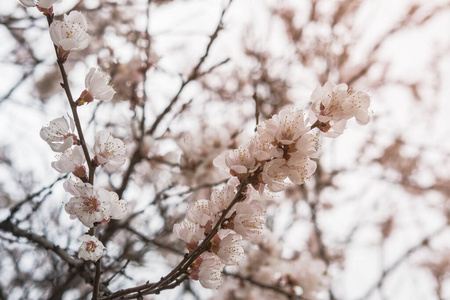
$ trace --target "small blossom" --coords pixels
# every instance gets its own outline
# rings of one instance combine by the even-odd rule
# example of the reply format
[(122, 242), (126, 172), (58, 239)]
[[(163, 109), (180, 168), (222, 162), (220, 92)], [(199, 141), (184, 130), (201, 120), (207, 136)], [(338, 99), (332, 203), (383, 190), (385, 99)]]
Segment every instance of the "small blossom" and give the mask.
[(345, 84), (336, 85), (332, 82), (328, 82), (322, 87), (317, 87), (313, 92), (311, 96), (312, 105), (311, 108), (317, 119), (318, 128), (323, 131), (328, 133), (328, 136), (335, 137), (341, 134), (345, 127), (346, 121), (354, 116), (358, 124), (363, 125), (367, 124), (369, 122), (370, 118), (368, 114), (368, 109), (370, 105), (370, 98), (367, 93), (350, 88)]
[(317, 158), (318, 139), (316, 135), (314, 134), (308, 133), (303, 135), (297, 140), (295, 144), (289, 146), (289, 154), (292, 155), (292, 153), (300, 153), (307, 156), (311, 158)]
[(286, 165), (286, 160), (282, 158), (278, 158), (265, 163), (262, 174), (262, 180), (266, 185), (268, 189), (274, 192), (279, 192), (283, 190), (286, 186), (285, 180), (289, 174), (289, 169)]
[(78, 218), (84, 225), (91, 228), (97, 223), (110, 219), (111, 205), (115, 199), (114, 194), (117, 196), (117, 194), (108, 191), (102, 188), (95, 189), (90, 183), (76, 183), (71, 180), (69, 180), (64, 183), (65, 190), (73, 195), (73, 196), (65, 206), (65, 209), (72, 219)]
[(115, 93), (113, 87), (109, 84), (110, 80), (108, 74), (95, 69), (96, 68), (91, 68), (85, 79), (85, 89), (79, 98), (76, 102), (79, 106), (93, 101), (95, 99), (103, 101), (111, 100)]
[(262, 207), (259, 202), (255, 200), (249, 203), (238, 203), (236, 206), (236, 215), (234, 218), (234, 231), (239, 234), (245, 239), (252, 239), (259, 235), (263, 228), (265, 223), (264, 216), (264, 211)]
[(234, 265), (238, 264), (238, 262), (244, 258), (244, 249), (240, 244), (241, 236), (237, 234), (229, 234), (221, 240), (217, 254), (223, 262), (227, 265)]
[(51, 120), (48, 127), (42, 127), (40, 132), (40, 136), (43, 140), (47, 142), (53, 151), (58, 152), (63, 152), (74, 144), (78, 144), (78, 140), (76, 135), (74, 133), (75, 125), (73, 119), (69, 117), (70, 125), (68, 121), (63, 117)]
[[(220, 212), (226, 209), (230, 204), (234, 198), (236, 194), (236, 189), (232, 185), (228, 185), (226, 186), (220, 190), (216, 189), (213, 189), (211, 196), (211, 200), (214, 204), (218, 211)], [(229, 217), (234, 210), (232, 209), (227, 217)]]
[(213, 288), (217, 289), (221, 285), (223, 281), (223, 277), (222, 273), (224, 265), (220, 258), (216, 255), (210, 252), (206, 252), (201, 255), (202, 260), (199, 268), (198, 277), (200, 282), (203, 287), (208, 288)]
[(278, 147), (273, 144), (273, 137), (267, 134), (263, 136), (258, 134), (255, 138), (253, 138), (249, 145), (249, 151), (252, 157), (253, 157), (258, 161), (266, 161), (272, 158), (276, 157), (280, 157), (283, 155), (283, 151)]
[(49, 29), (51, 38), (53, 42), (58, 48), (58, 58), (63, 61), (65, 61), (71, 51), (77, 51), (85, 49), (88, 45), (91, 39), (90, 35), (87, 32), (88, 25), (86, 19), (82, 13), (77, 11), (72, 11), (69, 15), (65, 14), (63, 21), (53, 21)]
[(78, 257), (85, 260), (97, 261), (103, 254), (103, 252), (105, 248), (101, 241), (99, 241), (96, 237), (89, 235), (86, 234), (79, 238), (82, 242), (78, 252)]
[(107, 130), (102, 130), (96, 133), (94, 148), (95, 155), (94, 161), (99, 164), (106, 164), (107, 169), (112, 171), (122, 166), (125, 162), (125, 157), (124, 159), (125, 151), (125, 146), (123, 142), (119, 139), (113, 137), (111, 132)]
[(119, 197), (117, 193), (108, 191), (109, 194), (110, 192), (111, 204), (111, 209), (109, 214), (111, 219), (117, 219), (115, 220), (121, 219), (126, 216), (129, 211), (126, 200), (119, 199)]
[[(51, 165), (54, 169), (60, 173), (68, 173), (72, 172), (77, 173), (77, 177), (82, 177), (86, 176), (86, 170), (83, 165), (86, 160), (81, 146), (75, 146), (72, 150), (72, 148), (67, 149), (60, 157), (58, 161), (52, 162)], [(78, 176), (83, 174), (82, 169), (84, 169), (84, 176)]]
[(251, 172), (255, 171), (258, 167), (254, 158), (250, 154), (248, 148), (244, 147), (239, 147), (238, 149), (230, 150), (224, 154), (220, 155), (213, 160), (213, 164), (217, 167), (229, 172), (232, 176), (236, 176), (242, 174), (246, 174), (247, 172)]
[(195, 203), (189, 206), (186, 212), (186, 218), (190, 221), (199, 225), (205, 227), (208, 221), (212, 220), (213, 216), (218, 211), (213, 202), (209, 200), (202, 199), (195, 202)]
[(200, 227), (200, 225), (189, 221), (187, 219), (182, 222), (174, 225), (173, 231), (177, 237), (184, 241), (188, 250), (194, 250), (200, 240), (204, 239), (205, 235), (204, 232), (205, 232), (204, 228)]
[(315, 172), (317, 166), (316, 162), (312, 161), (309, 157), (299, 152), (295, 152), (297, 153), (292, 154), (290, 158), (287, 163), (288, 169), (289, 167), (288, 176), (291, 181), (296, 184), (302, 184), (309, 179), (311, 175)]
[(288, 145), (292, 144), (304, 134), (310, 130), (310, 127), (307, 125), (308, 121), (302, 111), (290, 108), (283, 108), (279, 113), (272, 116), (273, 117), (257, 127), (257, 132), (262, 136), (267, 136), (272, 137), (279, 143), (284, 145)]

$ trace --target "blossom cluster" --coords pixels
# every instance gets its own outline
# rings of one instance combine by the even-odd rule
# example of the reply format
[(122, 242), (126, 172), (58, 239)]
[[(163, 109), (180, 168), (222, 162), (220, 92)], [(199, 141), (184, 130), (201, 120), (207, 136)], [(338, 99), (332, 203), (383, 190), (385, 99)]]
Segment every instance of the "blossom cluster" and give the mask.
[[(86, 168), (86, 156), (77, 136), (74, 131), (74, 122), (72, 118), (68, 116), (69, 122), (64, 116), (50, 121), (49, 126), (43, 127), (40, 133), (41, 138), (48, 143), (52, 150), (59, 153), (59, 159), (51, 163), (52, 167), (58, 172), (63, 174), (72, 173), (77, 179), (77, 181), (70, 179), (64, 183), (64, 189), (73, 196), (65, 205), (65, 211), (70, 215), (71, 219), (77, 219), (85, 226), (91, 228), (103, 222), (107, 222), (111, 219), (120, 219), (124, 217), (127, 212), (127, 206), (125, 200), (120, 200), (117, 194), (104, 189), (95, 187), (88, 182), (88, 176)], [(113, 170), (121, 166), (125, 161), (125, 145), (120, 139), (114, 138), (110, 132), (106, 130), (101, 130), (95, 135), (94, 153), (95, 155), (91, 162), (93, 166), (105, 165), (108, 170)], [(92, 236), (90, 241), (83, 241), (79, 251), (79, 257), (86, 259), (96, 260), (102, 255), (104, 246), (95, 246), (102, 243)], [(91, 243), (91, 246), (86, 246), (86, 243)], [(89, 254), (83, 253), (88, 250)]]
[[(283, 257), (283, 248), (282, 244), (275, 235), (268, 230), (266, 230), (253, 241), (251, 245), (246, 245), (245, 250), (247, 254), (244, 259), (240, 262), (240, 275), (244, 277), (248, 277), (257, 282), (269, 286), (274, 286), (293, 294), (300, 299), (322, 299), (321, 294), (330, 288), (331, 278), (327, 271), (326, 264), (320, 259), (305, 253), (295, 255), (289, 259)], [(216, 299), (220, 300), (273, 299), (279, 299), (279, 293), (268, 289), (259, 289), (250, 284), (244, 282), (240, 282), (240, 289), (236, 292), (236, 282), (226, 282), (230, 284), (223, 284), (218, 291)]]
[[(50, 121), (48, 126), (42, 127), (40, 134), (41, 138), (48, 143), (52, 150), (59, 153), (58, 160), (51, 163), (52, 167), (58, 172), (63, 174), (72, 173), (76, 180), (70, 179), (64, 183), (65, 190), (73, 196), (65, 205), (65, 211), (69, 214), (71, 219), (77, 219), (85, 226), (91, 228), (107, 222), (111, 219), (122, 219), (128, 211), (127, 203), (119, 198), (117, 194), (100, 187), (93, 186), (93, 178), (95, 170), (98, 166), (104, 165), (108, 171), (113, 171), (125, 163), (125, 145), (120, 139), (114, 138), (109, 130), (101, 130), (96, 133), (93, 147), (94, 157), (90, 159), (89, 148), (81, 133), (81, 125), (76, 123), (69, 115), (67, 120), (64, 116)], [(65, 14), (63, 20), (53, 20), (53, 5), (62, 0), (19, 0), (24, 5), (30, 7), (35, 6), (46, 15), (50, 25), (50, 35), (53, 42), (56, 47), (59, 64), (63, 64), (67, 59), (71, 51), (77, 51), (85, 49), (89, 44), (91, 38), (87, 32), (88, 23), (83, 14), (77, 11), (72, 11), (69, 15)], [(115, 93), (114, 89), (109, 83), (109, 75), (91, 67), (85, 79), (85, 89), (81, 94), (77, 101), (69, 100), (71, 105), (79, 106), (96, 100), (111, 100)], [(90, 235), (85, 235), (80, 238), (82, 243), (79, 249), (79, 257), (88, 260), (97, 261), (103, 254), (104, 246), (93, 234), (94, 230), (89, 230)], [(75, 132), (76, 124), (78, 134)], [(85, 169), (87, 164), (89, 170)]]
[[(342, 133), (348, 119), (355, 117), (360, 124), (365, 124), (369, 121), (368, 110), (370, 99), (366, 93), (349, 89), (345, 84), (337, 85), (328, 82), (324, 87), (318, 87), (311, 96), (313, 114), (310, 118), (318, 120), (311, 126), (308, 115), (300, 110), (285, 107), (277, 114), (257, 126), (255, 135), (249, 143), (220, 155), (214, 159), (213, 164), (231, 177), (225, 187), (220, 190), (213, 190), (211, 198), (198, 200), (189, 206), (186, 212), (186, 220), (174, 226), (175, 235), (185, 242), (186, 247), (190, 252), (195, 251), (200, 242), (209, 236), (210, 240), (208, 250), (199, 256), (190, 267), (190, 278), (197, 280), (206, 288), (218, 288), (222, 282), (222, 270), (227, 265), (236, 265), (245, 256), (241, 241), (255, 239), (264, 227), (264, 210), (259, 200), (264, 198), (267, 192), (282, 192), (291, 183), (301, 185), (315, 172), (317, 165), (313, 159), (317, 157), (318, 138), (312, 129), (317, 128), (328, 136), (335, 137)], [(217, 233), (211, 233), (215, 228)]]
[[(244, 258), (243, 240), (254, 240), (263, 230), (265, 212), (260, 200), (267, 198), (267, 192), (282, 192), (290, 183), (301, 185), (315, 172), (318, 140), (315, 127), (331, 138), (342, 134), (349, 119), (355, 117), (358, 123), (363, 125), (369, 122), (368, 110), (371, 98), (364, 92), (351, 89), (345, 84), (336, 85), (329, 82), (322, 87), (316, 88), (311, 97), (311, 116), (298, 109), (286, 108), (257, 126), (255, 135), (249, 143), (220, 155), (213, 160), (213, 165), (229, 177), (227, 184), (221, 189), (213, 190), (210, 198), (197, 200), (188, 207), (185, 221), (174, 226), (174, 234), (184, 242), (188, 252), (198, 251), (188, 271), (190, 279), (198, 280), (206, 288), (218, 288), (222, 282), (222, 272), (225, 266), (236, 265)], [(72, 173), (76, 180), (70, 179), (64, 183), (65, 190), (73, 196), (64, 206), (71, 219), (78, 219), (82, 224), (91, 229), (112, 219), (121, 219), (127, 214), (127, 204), (115, 193), (93, 185), (93, 177), (98, 166), (104, 165), (108, 171), (113, 171), (124, 164), (125, 146), (121, 140), (113, 137), (111, 132), (104, 130), (96, 132), (93, 147), (89, 148), (82, 134), (78, 118), (74, 111), (75, 122), (70, 116), (55, 119), (41, 129), (40, 136), (56, 152), (60, 153), (57, 161), (52, 162), (52, 168), (63, 174)], [(86, 49), (92, 39), (88, 33), (88, 22), (82, 13), (75, 11), (65, 14), (62, 20), (53, 20), (53, 5), (62, 0), (19, 0), (24, 6), (36, 7), (46, 15), (50, 25), (49, 33), (55, 47), (60, 67), (68, 58), (71, 52)], [(75, 102), (69, 97), (70, 104), (74, 109), (95, 100), (107, 101), (112, 99), (115, 93), (108, 75), (92, 67), (85, 78), (85, 88)], [(82, 236), (79, 257), (88, 260), (98, 260), (102, 255), (105, 246), (93, 235), (94, 230), (89, 230), (89, 234)], [(181, 160), (181, 166), (193, 165), (196, 171), (205, 157), (200, 150), (198, 162), (185, 156)], [(201, 243), (208, 246), (198, 250)], [(62, 86), (69, 92), (68, 83)], [(224, 146), (219, 143), (218, 150)], [(90, 149), (94, 156), (90, 158)]]
[[(69, 122), (64, 116), (50, 121), (49, 126), (43, 127), (40, 133), (41, 138), (48, 143), (52, 150), (59, 153), (59, 159), (51, 163), (52, 167), (58, 172), (63, 174), (72, 173), (77, 179), (77, 181), (70, 179), (64, 183), (64, 189), (73, 196), (65, 205), (65, 211), (70, 215), (71, 219), (77, 219), (85, 226), (91, 228), (103, 222), (107, 222), (111, 219), (120, 219), (124, 217), (127, 212), (127, 206), (125, 200), (120, 200), (117, 194), (106, 190), (102, 188), (97, 188), (88, 182), (88, 175), (86, 169), (86, 156), (77, 136), (74, 131), (74, 122), (72, 118), (68, 116)], [(119, 167), (124, 163), (125, 145), (120, 139), (113, 138), (111, 132), (105, 130), (101, 130), (95, 135), (94, 153), (95, 155), (91, 162), (93, 166), (105, 165), (108, 170), (113, 170)], [(82, 238), (82, 244), (79, 251), (79, 257), (84, 259), (97, 260), (101, 257), (104, 247), (99, 240), (93, 236), (88, 240)], [(88, 247), (86, 243), (90, 243)]]
[[(255, 238), (262, 230), (265, 222), (264, 217), (264, 210), (257, 200), (257, 192), (250, 187), (246, 194), (245, 199), (234, 206), (226, 213), (224, 222), (222, 228), (214, 236), (211, 240), (211, 244), (209, 250), (198, 257), (191, 267), (190, 274), (191, 279), (199, 280), (204, 287), (211, 288), (215, 288), (219, 287), (222, 281), (222, 277), (221, 273), (225, 265), (237, 265), (244, 256), (244, 251), (241, 242), (243, 239), (248, 240)], [(218, 222), (224, 212), (231, 204), (237, 196), (237, 192), (234, 186), (236, 182), (232, 179), (222, 190), (214, 189), (210, 200), (202, 199), (195, 202), (189, 207), (186, 213), (186, 220), (178, 224), (174, 224), (174, 232), (179, 238), (185, 242), (186, 247), (189, 251), (193, 251), (206, 236), (210, 234), (214, 227)]]

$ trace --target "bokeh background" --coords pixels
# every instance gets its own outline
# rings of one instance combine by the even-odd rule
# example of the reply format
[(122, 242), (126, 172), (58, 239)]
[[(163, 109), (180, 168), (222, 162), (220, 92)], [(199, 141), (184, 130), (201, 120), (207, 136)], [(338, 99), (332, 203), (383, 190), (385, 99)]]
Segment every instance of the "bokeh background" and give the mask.
[[(221, 1), (201, 0), (113, 0), (84, 1), (64, 0), (53, 8), (57, 19), (72, 10), (82, 11), (88, 20), (92, 42), (86, 50), (72, 53), (66, 65), (75, 98), (84, 88), (84, 78), (90, 67), (99, 67), (110, 74), (117, 93), (110, 103), (92, 103), (79, 109), (87, 140), (92, 142), (96, 131), (107, 128), (127, 143), (127, 164), (115, 173), (99, 171), (95, 183), (117, 192), (130, 204), (133, 214), (123, 222), (112, 222), (103, 228), (101, 235), (106, 244), (105, 278), (112, 277), (109, 287), (112, 291), (159, 279), (180, 260), (184, 245), (172, 235), (172, 225), (183, 218), (187, 204), (197, 199), (209, 197), (212, 188), (223, 183), (224, 178), (211, 163), (218, 154), (250, 141), (256, 123), (255, 111), (262, 121), (288, 105), (309, 111), (311, 91), (327, 82), (344, 83), (368, 93), (372, 98), (371, 123), (361, 128), (353, 119), (342, 136), (332, 140), (321, 136), (317, 172), (305, 185), (295, 186), (266, 200), (267, 227), (260, 239), (245, 245), (248, 256), (241, 266), (227, 270), (224, 285), (217, 291), (205, 290), (196, 282), (188, 281), (179, 287), (148, 299), (288, 299), (288, 295), (302, 299), (427, 299), (450, 299), (450, 156), (450, 2), (446, 0), (304, 0), (300, 1), (250, 0)], [(77, 240), (87, 229), (70, 219), (62, 207), (69, 197), (62, 187), (63, 179), (49, 166), (56, 156), (39, 136), (39, 130), (51, 120), (69, 113), (69, 105), (59, 84), (61, 80), (45, 17), (36, 9), (22, 7), (18, 2), (2, 0), (0, 14), (0, 222), (0, 299), (88, 299), (92, 287), (51, 248), (54, 244), (75, 258), (79, 244)], [(168, 106), (169, 110), (159, 123), (158, 118)]]

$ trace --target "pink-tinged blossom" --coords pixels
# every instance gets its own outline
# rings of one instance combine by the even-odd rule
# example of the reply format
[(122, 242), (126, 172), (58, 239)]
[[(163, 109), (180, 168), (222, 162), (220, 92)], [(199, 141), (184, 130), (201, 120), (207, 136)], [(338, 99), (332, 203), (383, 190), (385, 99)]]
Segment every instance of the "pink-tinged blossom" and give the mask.
[(235, 265), (244, 258), (244, 250), (240, 243), (241, 239), (241, 236), (237, 234), (229, 234), (221, 240), (217, 254), (222, 261), (227, 265)]
[(201, 240), (205, 238), (204, 229), (199, 224), (191, 222), (187, 220), (185, 220), (180, 223), (175, 224), (173, 230), (173, 231), (177, 237), (184, 241), (187, 245), (191, 245), (195, 244)]
[(299, 152), (296, 152), (291, 155), (287, 163), (287, 167), (289, 168), (288, 175), (289, 179), (294, 183), (299, 185), (304, 183), (307, 179), (308, 181), (310, 177), (315, 171), (317, 166), (316, 162), (312, 161), (309, 157)]
[(59, 3), (63, 0), (19, 0), (21, 4), (27, 7), (34, 7), (36, 6), (40, 8), (47, 9), (51, 8), (55, 3)]
[(266, 184), (267, 188), (273, 192), (279, 192), (283, 190), (286, 186), (285, 180), (289, 174), (289, 169), (286, 165), (286, 160), (282, 158), (278, 158), (265, 163), (262, 174), (262, 181)]
[(249, 145), (249, 151), (252, 157), (253, 157), (258, 161), (266, 161), (272, 158), (281, 157), (283, 153), (282, 149), (274, 145), (274, 138), (266, 134), (263, 136), (258, 134), (257, 136), (252, 139)]
[(317, 158), (317, 156), (318, 138), (314, 134), (308, 133), (303, 135), (297, 140), (295, 144), (289, 146), (289, 153), (295, 153), (297, 152), (307, 156), (311, 158)]
[(78, 143), (77, 137), (74, 133), (75, 125), (73, 119), (69, 117), (69, 123), (64, 117), (51, 120), (48, 127), (42, 127), (40, 132), (40, 136), (43, 140), (47, 142), (53, 151), (58, 152), (63, 152), (74, 144)]
[(354, 116), (358, 124), (363, 125), (367, 124), (370, 120), (368, 109), (370, 105), (370, 97), (367, 93), (349, 88), (346, 83), (337, 85), (331, 82), (327, 82), (323, 87), (317, 87), (313, 92), (311, 96), (312, 103), (311, 108), (321, 126), (317, 126), (324, 132), (328, 132), (328, 136), (334, 137), (340, 135), (345, 128), (346, 121)]
[(77, 11), (73, 11), (68, 15), (64, 13), (64, 19), (61, 21), (53, 21), (49, 29), (51, 38), (53, 42), (56, 46), (61, 47), (65, 51), (77, 51), (85, 49), (88, 46), (91, 39), (90, 35), (87, 32), (88, 24), (86, 19), (82, 13)]
[(127, 204), (128, 203), (124, 200), (120, 199), (117, 193), (108, 191), (109, 194), (110, 192), (111, 205), (111, 209), (109, 215), (110, 215), (110, 219), (117, 219), (115, 220), (121, 219), (127, 215), (129, 211)]
[(197, 201), (189, 206), (186, 212), (186, 218), (190, 221), (204, 227), (206, 226), (207, 222), (211, 220), (218, 210), (215, 206), (213, 202), (209, 200), (202, 199)]
[(284, 108), (277, 114), (273, 115), (273, 117), (257, 127), (257, 132), (262, 136), (270, 136), (274, 138), (276, 142), (280, 143), (284, 145), (288, 145), (292, 144), (304, 134), (310, 130), (310, 126), (308, 126), (308, 120), (305, 115), (302, 111), (291, 108)]
[(95, 99), (103, 101), (111, 100), (115, 93), (114, 89), (110, 83), (110, 79), (108, 74), (94, 68), (91, 68), (85, 79), (85, 89), (77, 101), (77, 104), (80, 105), (91, 102)]
[(103, 255), (103, 252), (105, 248), (101, 241), (99, 241), (96, 237), (89, 235), (85, 234), (87, 235), (84, 235), (79, 238), (82, 242), (78, 252), (78, 257), (85, 260), (96, 261)]
[(234, 218), (234, 226), (233, 230), (237, 233), (241, 235), (245, 239), (252, 239), (256, 237), (262, 230), (265, 224), (264, 215), (265, 214), (264, 210), (258, 201), (253, 201), (249, 203), (238, 203), (236, 206), (236, 215)]
[(76, 173), (82, 173), (82, 169), (84, 169), (84, 173), (87, 173), (83, 165), (86, 161), (83, 151), (82, 146), (75, 146), (72, 150), (72, 148), (67, 149), (60, 157), (58, 161), (51, 162), (51, 165), (57, 172), (62, 173), (67, 173), (79, 171)]
[(210, 252), (204, 252), (201, 256), (202, 260), (199, 268), (198, 277), (200, 282), (203, 287), (207, 288), (211, 288), (217, 289), (221, 285), (223, 281), (223, 277), (222, 273), (224, 265), (220, 258), (216, 255)]
[(217, 167), (228, 172), (233, 176), (241, 174), (245, 174), (248, 172), (252, 172), (256, 170), (258, 166), (255, 160), (251, 155), (247, 147), (239, 147), (238, 149), (230, 150), (225, 153), (220, 155), (213, 160), (213, 164)]
[[(234, 198), (236, 194), (236, 190), (234, 186), (230, 185), (228, 185), (223, 188), (219, 190), (220, 189), (213, 189), (212, 193), (211, 194), (211, 200), (214, 204), (218, 211), (220, 212), (226, 209), (230, 204)], [(229, 213), (227, 217), (231, 215), (234, 210), (232, 208)]]
[(113, 171), (121, 166), (126, 162), (124, 157), (125, 153), (125, 146), (123, 142), (119, 139), (113, 137), (111, 132), (107, 130), (102, 130), (96, 133), (94, 147), (95, 156), (94, 161), (99, 164), (105, 164), (108, 170)]
[(65, 209), (72, 219), (78, 218), (84, 225), (91, 228), (94, 224), (110, 219), (111, 205), (114, 200), (114, 193), (101, 188), (95, 189), (90, 183), (76, 183), (70, 180), (69, 180), (64, 183), (65, 190), (73, 195), (73, 196), (65, 206)]

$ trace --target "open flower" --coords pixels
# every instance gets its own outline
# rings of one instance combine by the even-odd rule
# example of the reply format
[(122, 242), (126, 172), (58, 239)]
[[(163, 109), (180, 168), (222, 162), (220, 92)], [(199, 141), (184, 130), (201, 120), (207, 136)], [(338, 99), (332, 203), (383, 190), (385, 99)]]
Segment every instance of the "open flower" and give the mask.
[(186, 218), (190, 221), (199, 225), (205, 227), (208, 221), (212, 220), (213, 216), (217, 212), (217, 208), (211, 200), (202, 199), (197, 201), (189, 206), (186, 212)]
[(82, 242), (78, 252), (78, 257), (83, 259), (86, 260), (97, 261), (103, 254), (103, 252), (105, 248), (101, 241), (99, 241), (96, 237), (89, 235), (86, 234), (79, 238)]
[(239, 234), (245, 239), (249, 240), (254, 238), (259, 235), (263, 228), (265, 223), (264, 216), (264, 210), (257, 200), (255, 200), (249, 203), (238, 203), (236, 206), (236, 215), (234, 219), (234, 231)]
[(113, 137), (111, 132), (107, 130), (102, 130), (96, 133), (95, 139), (94, 150), (95, 154), (94, 161), (100, 165), (105, 164), (108, 170), (113, 171), (121, 166), (126, 162), (124, 157), (125, 153), (125, 146), (123, 142), (119, 139)]
[(323, 131), (328, 133), (329, 137), (335, 137), (341, 134), (345, 127), (346, 121), (354, 116), (358, 124), (365, 125), (369, 122), (370, 118), (368, 114), (368, 109), (370, 105), (370, 98), (367, 93), (349, 88), (346, 83), (337, 85), (331, 82), (327, 82), (323, 87), (317, 87), (313, 92), (311, 96), (312, 103), (311, 108), (317, 119), (318, 128)]
[(302, 111), (291, 108), (284, 108), (277, 114), (273, 115), (273, 117), (257, 127), (257, 130), (260, 135), (266, 139), (273, 138), (279, 143), (286, 145), (292, 144), (304, 134), (310, 130), (310, 127), (307, 125), (308, 121)]
[(69, 117), (70, 124), (64, 117), (51, 120), (48, 127), (42, 127), (40, 132), (40, 136), (43, 140), (47, 142), (53, 151), (58, 152), (63, 152), (74, 144), (78, 143), (77, 137), (74, 133), (75, 125), (73, 119)]
[(127, 204), (128, 203), (124, 200), (120, 199), (117, 193), (108, 191), (111, 201), (111, 209), (109, 215), (110, 215), (110, 219), (117, 219), (115, 220), (121, 219), (126, 216), (129, 211)]
[(76, 183), (70, 180), (69, 180), (64, 183), (65, 190), (73, 195), (73, 196), (65, 206), (65, 209), (72, 219), (78, 218), (84, 225), (90, 228), (94, 226), (94, 223), (98, 223), (109, 219), (113, 197), (115, 193), (109, 192), (102, 188), (96, 189), (89, 183)]
[(200, 282), (203, 287), (208, 288), (217, 288), (221, 285), (223, 281), (223, 277), (222, 273), (224, 265), (220, 258), (216, 255), (210, 252), (204, 252), (201, 256), (202, 260), (199, 268), (198, 277)]
[(85, 49), (88, 45), (91, 39), (90, 35), (87, 32), (88, 25), (86, 19), (82, 13), (77, 11), (72, 11), (69, 15), (65, 14), (63, 21), (53, 21), (49, 29), (51, 38), (53, 42), (58, 48), (58, 57), (61, 61), (65, 61), (71, 51), (77, 51)]
[(222, 261), (227, 265), (235, 265), (244, 258), (244, 250), (240, 243), (241, 239), (241, 236), (237, 234), (229, 234), (221, 240), (219, 245), (219, 249), (217, 254)]
[(93, 101), (95, 99), (103, 101), (111, 100), (115, 93), (113, 87), (109, 84), (110, 80), (108, 74), (94, 68), (91, 68), (85, 79), (85, 89), (82, 93), (77, 101), (77, 103), (79, 106)]
[(199, 224), (191, 222), (185, 219), (183, 222), (175, 224), (173, 228), (173, 232), (174, 232), (176, 236), (185, 242), (186, 246), (189, 250), (194, 250), (200, 240), (204, 239), (205, 235), (204, 233), (205, 231)]
[(282, 158), (277, 158), (265, 163), (262, 174), (262, 180), (266, 185), (268, 189), (274, 192), (279, 192), (283, 190), (286, 186), (285, 180), (289, 174), (289, 169), (286, 165), (286, 160)]
[(236, 176), (240, 174), (245, 174), (248, 172), (254, 172), (257, 168), (256, 161), (251, 155), (247, 147), (239, 147), (238, 149), (230, 150), (225, 153), (220, 155), (216, 157), (213, 161), (214, 166), (228, 172), (233, 176)]
[(300, 152), (295, 152), (297, 153), (293, 153), (287, 163), (287, 167), (289, 168), (288, 178), (294, 183), (299, 185), (304, 183), (305, 181), (309, 179), (311, 175), (315, 172), (317, 166), (316, 162), (312, 161), (309, 157)]
[(81, 146), (77, 146), (73, 148), (74, 149), (69, 148), (60, 156), (59, 160), (51, 163), (51, 165), (54, 169), (60, 173), (68, 173), (73, 172), (77, 177), (82, 178), (86, 176), (86, 170), (84, 166), (83, 166), (86, 160)]

